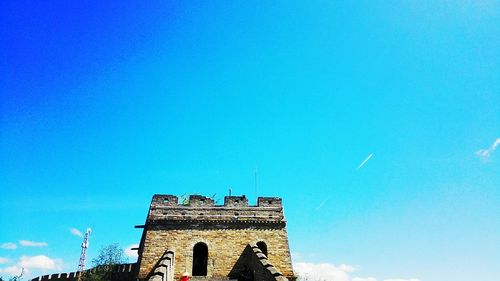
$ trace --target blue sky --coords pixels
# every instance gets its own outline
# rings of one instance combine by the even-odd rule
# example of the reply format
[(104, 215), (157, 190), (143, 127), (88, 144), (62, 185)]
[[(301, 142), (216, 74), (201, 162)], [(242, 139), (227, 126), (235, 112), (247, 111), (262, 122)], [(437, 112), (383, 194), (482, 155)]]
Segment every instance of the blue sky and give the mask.
[[(71, 234), (70, 229), (94, 228), (88, 258), (94, 257), (102, 245), (118, 242), (124, 247), (138, 243), (141, 232), (132, 226), (143, 223), (153, 193), (177, 194), (192, 193), (226, 195), (229, 187), (255, 201), (254, 170), (258, 170), (258, 196), (281, 196), (284, 200), (291, 249), (299, 271), (320, 271), (331, 280), (348, 281), (404, 279), (427, 281), (500, 279), (500, 140), (500, 3), (496, 1), (360, 1), (356, 3), (275, 1), (246, 3), (225, 0), (202, 3), (165, 1), (138, 3), (103, 1), (33, 3), (29, 1), (5, 1), (0, 4), (0, 274), (7, 275), (22, 266), (29, 269), (28, 275), (77, 269), (81, 238)], [(373, 155), (360, 169), (361, 162)]]

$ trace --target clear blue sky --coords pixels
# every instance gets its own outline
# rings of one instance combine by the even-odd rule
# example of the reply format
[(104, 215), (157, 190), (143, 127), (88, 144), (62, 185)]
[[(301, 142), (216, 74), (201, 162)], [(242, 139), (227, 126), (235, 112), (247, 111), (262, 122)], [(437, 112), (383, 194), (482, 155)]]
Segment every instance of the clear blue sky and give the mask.
[[(2, 1), (0, 11), (0, 275), (29, 262), (31, 257), (42, 255), (56, 263), (43, 269), (33, 267), (31, 273), (76, 270), (82, 239), (70, 233), (69, 228), (94, 228), (89, 255), (91, 260), (101, 246), (118, 241), (123, 247), (139, 242), (141, 232), (132, 226), (143, 223), (153, 193), (178, 194), (191, 193), (224, 196), (231, 185), (234, 194), (245, 194), (254, 202), (254, 169), (258, 169), (258, 196), (283, 196), (291, 248), (297, 262), (356, 266), (350, 277), (417, 278), (423, 281), (500, 280), (500, 150), (493, 145), (500, 134), (500, 3), (496, 1), (362, 1), (350, 4), (345, 1), (190, 2), (144, 1), (52, 1), (43, 4), (30, 1)], [(22, 246), (19, 240), (45, 242), (47, 246)], [(358, 169), (359, 164), (372, 153), (371, 159)], [(7, 243), (15, 243), (19, 248), (10, 250)]]

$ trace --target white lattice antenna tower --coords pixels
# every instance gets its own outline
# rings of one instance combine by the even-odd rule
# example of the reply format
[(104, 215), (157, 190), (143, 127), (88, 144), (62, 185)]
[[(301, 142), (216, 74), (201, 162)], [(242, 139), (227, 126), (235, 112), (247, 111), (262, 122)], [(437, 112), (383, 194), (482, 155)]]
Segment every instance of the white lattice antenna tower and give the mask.
[(89, 241), (88, 241), (90, 233), (91, 233), (91, 228), (87, 228), (85, 235), (84, 233), (83, 241), (81, 245), (81, 252), (78, 269), (78, 273), (79, 273), (78, 277), (78, 281), (80, 281), (83, 274), (83, 272), (85, 268), (86, 256), (86, 252), (89, 245)]

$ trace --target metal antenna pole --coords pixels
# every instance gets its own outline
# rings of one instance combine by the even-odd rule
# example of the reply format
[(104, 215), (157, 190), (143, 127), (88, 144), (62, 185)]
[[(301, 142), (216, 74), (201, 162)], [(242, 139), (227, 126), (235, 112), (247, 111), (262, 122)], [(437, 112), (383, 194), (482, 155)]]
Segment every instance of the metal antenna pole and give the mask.
[(91, 232), (91, 228), (87, 228), (86, 232), (83, 239), (83, 243), (81, 245), (81, 252), (78, 269), (78, 281), (81, 281), (82, 276), (84, 272), (86, 259), (86, 252), (89, 245), (88, 239)]

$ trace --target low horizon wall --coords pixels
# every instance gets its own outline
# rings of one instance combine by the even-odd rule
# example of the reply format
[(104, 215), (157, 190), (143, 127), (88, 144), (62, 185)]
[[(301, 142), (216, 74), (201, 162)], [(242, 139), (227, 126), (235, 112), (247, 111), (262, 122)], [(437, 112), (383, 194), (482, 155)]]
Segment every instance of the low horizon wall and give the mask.
[[(116, 280), (124, 280), (122, 281), (131, 280), (135, 280), (137, 272), (137, 263), (129, 263), (123, 264), (113, 265), (110, 271), (111, 274), (116, 277)], [(31, 281), (73, 281), (77, 280), (81, 272), (70, 272), (66, 273), (60, 273), (44, 275), (31, 279)], [(103, 270), (107, 270), (107, 266), (99, 266), (84, 270), (84, 274), (96, 272)]]

